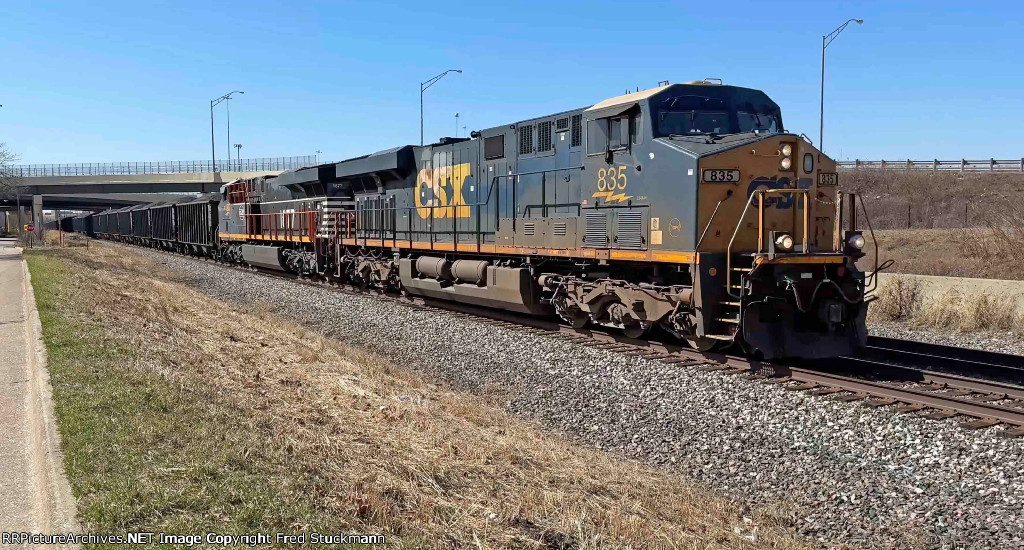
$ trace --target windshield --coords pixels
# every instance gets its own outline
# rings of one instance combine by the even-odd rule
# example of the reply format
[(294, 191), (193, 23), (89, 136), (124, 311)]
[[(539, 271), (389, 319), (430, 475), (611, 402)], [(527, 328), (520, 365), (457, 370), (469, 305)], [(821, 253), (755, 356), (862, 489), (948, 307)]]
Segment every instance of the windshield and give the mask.
[(710, 133), (726, 133), (729, 127), (728, 118), (728, 113), (724, 111), (660, 111), (658, 121), (658, 127), (660, 135), (700, 134)]
[(738, 132), (751, 132), (756, 131), (770, 133), (774, 133), (779, 131), (778, 122), (773, 114), (756, 113), (737, 111)]
[(651, 105), (654, 137), (715, 134), (719, 135), (756, 132), (761, 133), (774, 133), (782, 131), (781, 119), (778, 107), (761, 92), (738, 89), (727, 90), (715, 88), (708, 90), (689, 89), (675, 94), (652, 98)]

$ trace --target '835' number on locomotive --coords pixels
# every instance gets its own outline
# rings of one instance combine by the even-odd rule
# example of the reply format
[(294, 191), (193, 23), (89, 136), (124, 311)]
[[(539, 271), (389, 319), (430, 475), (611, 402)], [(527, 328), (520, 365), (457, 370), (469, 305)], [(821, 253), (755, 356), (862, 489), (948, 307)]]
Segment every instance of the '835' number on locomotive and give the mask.
[(706, 183), (736, 183), (740, 181), (740, 170), (736, 169), (707, 169), (702, 171), (702, 180)]

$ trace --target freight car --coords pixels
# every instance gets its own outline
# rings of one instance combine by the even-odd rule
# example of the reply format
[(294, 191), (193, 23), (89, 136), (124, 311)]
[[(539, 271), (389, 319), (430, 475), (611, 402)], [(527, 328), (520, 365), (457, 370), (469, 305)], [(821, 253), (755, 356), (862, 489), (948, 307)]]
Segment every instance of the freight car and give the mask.
[(764, 358), (844, 356), (865, 344), (866, 298), (872, 282), (856, 266), (866, 239), (856, 228), (857, 211), (866, 213), (855, 195), (839, 193), (836, 164), (803, 136), (785, 131), (780, 107), (760, 90), (699, 81), (625, 94), (591, 106), (471, 132), (470, 138), (445, 138), (427, 146), (403, 146), (339, 162), (225, 184), (216, 205), (199, 206), (201, 234), (185, 251), (206, 253), (225, 261), (343, 280), (365, 286), (540, 315), (555, 314), (576, 327), (592, 324), (617, 327), (633, 338), (661, 328), (701, 350), (733, 344)]
[(71, 219), (71, 231), (91, 237), (96, 237), (93, 224), (94, 220), (94, 215), (91, 213), (83, 213)]

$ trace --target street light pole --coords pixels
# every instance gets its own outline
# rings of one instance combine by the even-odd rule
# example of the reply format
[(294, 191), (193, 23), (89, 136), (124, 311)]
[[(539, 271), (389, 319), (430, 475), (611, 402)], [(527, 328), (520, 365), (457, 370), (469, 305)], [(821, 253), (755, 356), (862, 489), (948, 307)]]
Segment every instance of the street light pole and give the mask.
[(852, 21), (862, 25), (864, 20), (851, 18), (838, 27), (829, 34), (822, 36), (821, 63), (820, 111), (819, 122), (819, 136), (818, 149), (824, 153), (823, 142), (824, 87), (825, 65), (825, 49)]
[(230, 152), (231, 145), (230, 132), (230, 96), (225, 99), (226, 113), (227, 140), (228, 160), (228, 171), (231, 171), (231, 165), (232, 167)]
[[(213, 173), (217, 172), (215, 149), (214, 126), (214, 119), (213, 108), (217, 105), (224, 101), (229, 100), (234, 93), (244, 94), (244, 92), (236, 90), (210, 101), (211, 140), (211, 158), (212, 162), (211, 169)], [(228, 147), (229, 165), (230, 163), (230, 141), (229, 110), (228, 112)]]
[(423, 96), (425, 91), (442, 78), (451, 72), (462, 73), (462, 70), (454, 69), (450, 69), (426, 81), (421, 83), (420, 92), (420, 128), (421, 146), (424, 145), (424, 125), (423, 102)]

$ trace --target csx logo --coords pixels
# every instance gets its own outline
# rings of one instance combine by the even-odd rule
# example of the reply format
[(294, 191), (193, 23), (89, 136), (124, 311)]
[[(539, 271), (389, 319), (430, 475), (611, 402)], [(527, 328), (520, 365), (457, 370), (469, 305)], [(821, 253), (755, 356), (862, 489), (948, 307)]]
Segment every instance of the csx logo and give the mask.
[(463, 187), (468, 177), (472, 181), (469, 162), (452, 166), (443, 166), (433, 169), (422, 169), (418, 174), (415, 191), (415, 198), (416, 212), (421, 219), (468, 218), (471, 214), (471, 208), (466, 204), (463, 194)]
[[(777, 179), (773, 179), (765, 177), (759, 177), (752, 180), (748, 187), (747, 195), (749, 199), (757, 189), (794, 189), (789, 178), (784, 177)], [(764, 204), (767, 208), (773, 206), (777, 209), (787, 209), (792, 208), (795, 202), (802, 207), (803, 197), (796, 194), (786, 194), (782, 195), (765, 195)], [(810, 189), (813, 183), (811, 179), (807, 178), (802, 178), (797, 181), (796, 189)]]

